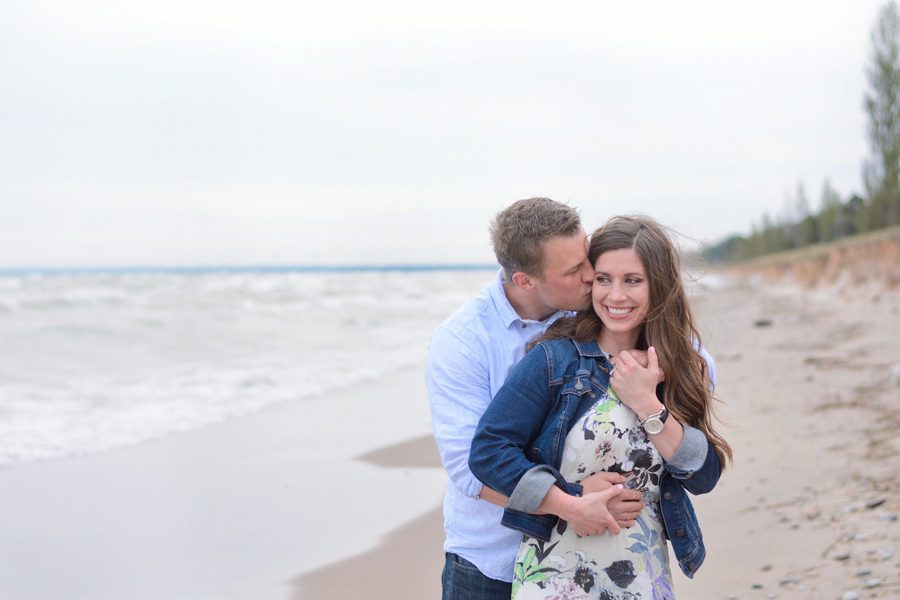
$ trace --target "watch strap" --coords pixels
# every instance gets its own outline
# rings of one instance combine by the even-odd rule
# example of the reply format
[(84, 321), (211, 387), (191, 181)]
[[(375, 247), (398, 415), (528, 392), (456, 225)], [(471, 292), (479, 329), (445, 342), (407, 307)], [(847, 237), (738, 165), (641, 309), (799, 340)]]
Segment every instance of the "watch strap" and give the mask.
[(664, 425), (669, 415), (668, 408), (664, 406), (661, 410), (656, 413), (652, 414), (648, 416), (639, 423), (642, 428), (645, 428), (646, 424), (652, 420), (656, 420)]

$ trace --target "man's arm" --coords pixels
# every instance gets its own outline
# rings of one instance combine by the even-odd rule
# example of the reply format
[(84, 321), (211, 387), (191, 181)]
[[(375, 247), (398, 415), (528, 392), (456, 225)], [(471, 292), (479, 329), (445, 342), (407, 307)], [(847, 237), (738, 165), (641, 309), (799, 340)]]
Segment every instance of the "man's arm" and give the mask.
[(485, 500), (502, 508), (506, 508), (508, 504), (508, 498), (499, 492), (482, 484), (482, 489), (479, 498)]
[(488, 359), (485, 349), (469, 339), (465, 339), (450, 329), (443, 327), (435, 332), (430, 341), (425, 376), (435, 439), (443, 465), (453, 485), (465, 496), (482, 499), (502, 507), (507, 505), (507, 497), (483, 485), (469, 470), (468, 462), (471, 442), (480, 417), (491, 401), (490, 379), (487, 367)]

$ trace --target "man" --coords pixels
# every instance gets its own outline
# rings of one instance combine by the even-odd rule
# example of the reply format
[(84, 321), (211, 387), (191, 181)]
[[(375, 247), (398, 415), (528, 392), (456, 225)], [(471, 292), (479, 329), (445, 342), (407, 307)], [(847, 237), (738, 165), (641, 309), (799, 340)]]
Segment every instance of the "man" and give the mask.
[[(429, 348), (426, 377), (435, 438), (448, 479), (444, 502), (445, 534), (445, 563), (442, 579), (444, 600), (510, 599), (515, 557), (522, 535), (499, 524), (508, 498), (482, 485), (468, 469), (469, 449), (478, 421), (513, 366), (524, 356), (527, 343), (541, 334), (565, 312), (590, 307), (593, 269), (587, 260), (588, 241), (576, 210), (568, 206), (543, 197), (517, 201), (496, 216), (491, 228), (492, 244), (501, 269), (495, 282), (455, 312), (433, 334)], [(617, 496), (608, 502), (609, 512), (621, 526), (631, 525), (643, 506), (640, 492), (633, 490), (614, 490)], [(615, 483), (614, 475), (594, 475), (596, 492)]]

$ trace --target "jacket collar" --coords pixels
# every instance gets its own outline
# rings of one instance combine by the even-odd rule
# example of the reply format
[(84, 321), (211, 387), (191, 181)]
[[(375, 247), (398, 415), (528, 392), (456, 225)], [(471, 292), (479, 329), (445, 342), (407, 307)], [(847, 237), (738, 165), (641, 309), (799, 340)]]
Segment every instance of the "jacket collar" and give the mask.
[(584, 357), (601, 358), (607, 358), (607, 356), (600, 348), (596, 340), (580, 341), (573, 340), (573, 342), (580, 355)]

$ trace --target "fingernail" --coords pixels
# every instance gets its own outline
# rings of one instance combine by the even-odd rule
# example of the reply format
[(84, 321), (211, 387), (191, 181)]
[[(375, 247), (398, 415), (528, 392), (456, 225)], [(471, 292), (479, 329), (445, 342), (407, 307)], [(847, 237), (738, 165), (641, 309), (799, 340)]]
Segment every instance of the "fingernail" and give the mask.
[(617, 487), (621, 489), (625, 489), (624, 488), (623, 484), (619, 483), (621, 484), (615, 484), (615, 487)]

